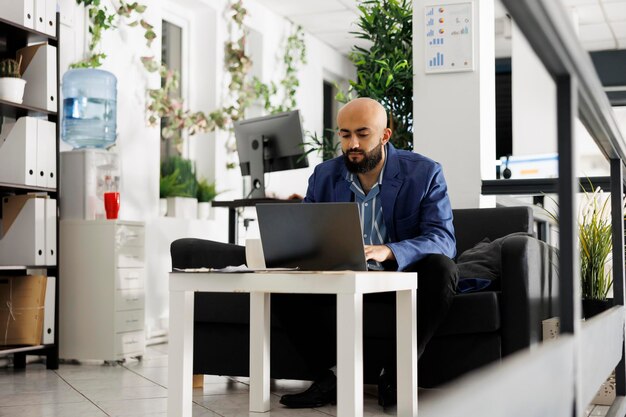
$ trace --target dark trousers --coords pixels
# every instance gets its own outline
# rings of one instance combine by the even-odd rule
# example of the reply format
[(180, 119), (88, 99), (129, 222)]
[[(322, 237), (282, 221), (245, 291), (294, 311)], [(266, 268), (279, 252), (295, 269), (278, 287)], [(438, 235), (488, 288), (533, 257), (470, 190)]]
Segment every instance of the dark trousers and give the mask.
[[(302, 358), (307, 364), (313, 379), (317, 379), (328, 369), (336, 364), (336, 295), (279, 295), (272, 297), (273, 320), (277, 320)], [(426, 257), (406, 271), (418, 272), (417, 313), (418, 358), (423, 352), (425, 347), (447, 315), (458, 280), (458, 270), (456, 264), (446, 256), (434, 254)], [(373, 333), (384, 334), (386, 341), (378, 352), (384, 358), (377, 358), (376, 362), (388, 369), (395, 370), (396, 340), (396, 297), (395, 292), (364, 294), (364, 338)], [(368, 360), (367, 350), (363, 356)]]

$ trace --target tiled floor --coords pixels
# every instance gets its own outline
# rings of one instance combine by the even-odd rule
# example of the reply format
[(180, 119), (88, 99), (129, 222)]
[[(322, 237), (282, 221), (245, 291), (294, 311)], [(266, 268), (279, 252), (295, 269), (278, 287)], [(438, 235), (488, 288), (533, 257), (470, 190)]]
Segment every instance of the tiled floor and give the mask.
[[(167, 409), (167, 345), (157, 345), (148, 348), (142, 361), (131, 361), (121, 365), (76, 365), (64, 364), (56, 371), (47, 371), (44, 364), (28, 364), (25, 371), (16, 372), (12, 368), (0, 369), (0, 417), (103, 417), (108, 416), (165, 417)], [(293, 416), (316, 417), (336, 415), (336, 407), (330, 406), (317, 409), (295, 410), (286, 409), (278, 403), (280, 395), (289, 392), (297, 392), (307, 387), (309, 383), (301, 381), (273, 381), (271, 388), (272, 413), (260, 414), (248, 413), (248, 379), (213, 376), (205, 376), (204, 389), (193, 389), (193, 417), (227, 416), (232, 417), (248, 416), (285, 417)], [(369, 417), (389, 415), (395, 415), (395, 408), (384, 412), (377, 404), (375, 387), (367, 386), (365, 390), (365, 416)], [(605, 415), (609, 407), (596, 406), (588, 408), (587, 415), (595, 417)]]

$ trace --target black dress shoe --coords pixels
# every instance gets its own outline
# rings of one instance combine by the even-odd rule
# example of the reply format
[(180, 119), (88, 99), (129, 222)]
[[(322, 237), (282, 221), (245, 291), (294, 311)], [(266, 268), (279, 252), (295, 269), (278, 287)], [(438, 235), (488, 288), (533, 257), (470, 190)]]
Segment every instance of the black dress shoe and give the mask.
[(337, 391), (336, 382), (336, 376), (332, 371), (328, 371), (328, 374), (321, 379), (314, 382), (306, 391), (296, 394), (288, 394), (281, 396), (280, 403), (290, 408), (310, 408), (321, 407), (330, 404), (336, 404)]
[(387, 370), (383, 368), (379, 376), (378, 385), (378, 404), (384, 408), (395, 406), (397, 402), (397, 395), (396, 376), (395, 372), (391, 372), (385, 371)]

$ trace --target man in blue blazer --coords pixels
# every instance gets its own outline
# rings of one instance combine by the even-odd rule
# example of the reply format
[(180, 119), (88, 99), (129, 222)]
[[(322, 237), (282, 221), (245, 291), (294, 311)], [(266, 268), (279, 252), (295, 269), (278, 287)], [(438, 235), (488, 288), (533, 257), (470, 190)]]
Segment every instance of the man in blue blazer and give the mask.
[[(456, 251), (451, 207), (441, 166), (428, 158), (412, 152), (395, 149), (390, 142), (392, 131), (388, 128), (386, 111), (380, 103), (369, 98), (358, 98), (347, 103), (338, 113), (337, 122), (343, 155), (318, 165), (310, 178), (305, 203), (355, 201), (359, 206), (368, 268), (418, 272), (418, 356), (422, 351), (447, 313), (458, 279), (458, 271), (452, 259)], [(294, 408), (323, 406), (336, 400), (336, 379), (333, 372), (325, 371), (304, 393), (284, 395), (280, 403)], [(379, 403), (384, 406), (395, 403), (395, 347), (390, 347), (388, 365), (384, 368), (389, 377), (379, 383)], [(395, 293), (369, 294), (364, 301), (386, 298), (389, 303), (395, 303)], [(310, 334), (313, 324), (304, 324), (300, 320), (294, 326)], [(305, 340), (301, 334), (293, 338), (297, 345)], [(395, 322), (391, 316), (389, 322), (392, 327)]]

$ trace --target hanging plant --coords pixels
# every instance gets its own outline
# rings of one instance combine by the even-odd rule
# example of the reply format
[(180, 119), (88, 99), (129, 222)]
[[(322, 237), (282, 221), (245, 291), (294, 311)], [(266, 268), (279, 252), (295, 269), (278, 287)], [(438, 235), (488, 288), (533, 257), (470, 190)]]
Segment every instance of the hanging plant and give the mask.
[(369, 50), (354, 45), (349, 57), (357, 69), (357, 79), (350, 81), (350, 89), (347, 94), (340, 92), (335, 99), (344, 103), (352, 98), (353, 93), (360, 97), (369, 97), (378, 101), (385, 107), (388, 113), (389, 127), (394, 131), (390, 141), (399, 149), (413, 150), (413, 99), (412, 20), (412, 2), (408, 0), (367, 0), (360, 3), (358, 7), (360, 14), (357, 24), (360, 30), (352, 33), (359, 38), (370, 41), (372, 45)]
[[(181, 131), (187, 131), (189, 135), (209, 132), (217, 129), (232, 130), (232, 122), (243, 118), (246, 110), (262, 91), (277, 91), (276, 85), (267, 86), (257, 80), (250, 82), (248, 75), (253, 63), (245, 51), (246, 32), (244, 28), (244, 20), (247, 15), (247, 10), (243, 5), (243, 0), (232, 0), (227, 9), (229, 39), (225, 44), (225, 68), (229, 76), (228, 93), (228, 102), (222, 107), (206, 114), (202, 112), (187, 110), (184, 100), (174, 94), (179, 84), (179, 74), (156, 61), (153, 56), (140, 57), (146, 71), (151, 73), (158, 72), (163, 81), (160, 89), (147, 89), (148, 101), (146, 107), (148, 124), (155, 127), (160, 119), (168, 120), (161, 130), (164, 139), (180, 140)], [(147, 7), (136, 2), (130, 3), (120, 0), (120, 5), (114, 13), (109, 13), (108, 9), (97, 0), (76, 0), (76, 4), (85, 6), (89, 19), (89, 32), (91, 37), (86, 58), (69, 66), (72, 68), (99, 68), (107, 55), (98, 50), (103, 31), (118, 27), (122, 21), (129, 27), (142, 27), (146, 44), (150, 48), (156, 36), (152, 25), (142, 17)], [(285, 76), (280, 84), (285, 89), (283, 101), (273, 110), (292, 109), (296, 107), (295, 96), (299, 82), (296, 76), (298, 63), (305, 61), (304, 35), (300, 28), (288, 38), (284, 60), (286, 65)], [(232, 135), (227, 144), (227, 149), (232, 156), (236, 149)], [(235, 162), (229, 161), (226, 168), (235, 168)]]
[(272, 102), (272, 98), (278, 96), (279, 91), (279, 87), (276, 83), (272, 81), (268, 84), (264, 83), (255, 76), (253, 81), (255, 93), (263, 102), (264, 107), (267, 112), (271, 114), (284, 112), (293, 110), (297, 107), (296, 96), (297, 90), (299, 86), (298, 69), (301, 64), (306, 64), (306, 47), (304, 39), (304, 32), (301, 26), (296, 26), (292, 34), (287, 38), (285, 50), (283, 57), (283, 62), (285, 70), (283, 75), (279, 84), (282, 89), (282, 99), (276, 106)]
[(106, 7), (100, 4), (100, 0), (76, 0), (76, 4), (85, 6), (90, 23), (89, 28), (90, 40), (88, 46), (88, 53), (86, 58), (70, 65), (70, 68), (96, 68), (101, 66), (103, 61), (107, 56), (105, 53), (96, 51), (101, 41), (102, 33), (106, 30), (117, 27), (117, 22), (121, 16), (130, 18), (134, 16), (139, 18), (129, 23), (128, 26), (135, 26), (140, 23), (146, 31), (145, 36), (150, 47), (152, 41), (156, 36), (153, 30), (153, 27), (140, 17), (146, 9), (146, 6), (136, 3), (129, 4), (120, 0), (120, 6), (115, 13), (110, 13)]

